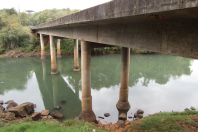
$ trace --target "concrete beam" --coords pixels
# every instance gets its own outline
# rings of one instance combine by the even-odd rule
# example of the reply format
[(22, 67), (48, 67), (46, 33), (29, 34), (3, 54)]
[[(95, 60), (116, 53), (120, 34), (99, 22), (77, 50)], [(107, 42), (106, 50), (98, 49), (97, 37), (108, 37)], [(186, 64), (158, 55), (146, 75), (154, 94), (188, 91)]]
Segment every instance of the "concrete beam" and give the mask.
[(111, 45), (131, 48), (166, 54), (198, 59), (198, 20), (194, 19), (193, 20), (173, 21), (166, 21), (146, 22), (138, 23), (122, 24), (100, 25), (95, 26), (95, 25), (84, 26), (64, 28), (58, 29), (60, 28), (54, 29), (41, 29), (36, 31), (39, 33), (57, 36), (68, 38), (78, 39), (86, 41)]

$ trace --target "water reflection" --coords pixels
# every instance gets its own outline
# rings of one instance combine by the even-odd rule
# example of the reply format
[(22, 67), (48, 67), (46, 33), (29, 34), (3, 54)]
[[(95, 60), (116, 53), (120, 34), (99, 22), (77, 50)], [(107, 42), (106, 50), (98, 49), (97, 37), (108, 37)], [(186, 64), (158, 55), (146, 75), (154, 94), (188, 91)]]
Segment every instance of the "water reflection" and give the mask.
[[(81, 113), (81, 72), (73, 72), (73, 56), (67, 56), (57, 60), (57, 65), (59, 74), (54, 76), (50, 75), (51, 70), (50, 63), (50, 58), (42, 61), (38, 58), (10, 59), (0, 59), (0, 99), (7, 100), (11, 99), (15, 100), (18, 104), (29, 101), (37, 104), (37, 108), (36, 111), (40, 111), (47, 108), (53, 112), (53, 108), (58, 105), (63, 108), (59, 111), (64, 114), (65, 118), (73, 118)], [(145, 111), (145, 115), (161, 111), (180, 111), (187, 107), (193, 106), (198, 109), (198, 106), (196, 101), (198, 98), (195, 92), (198, 92), (197, 85), (198, 70), (195, 69), (198, 65), (198, 61), (180, 57), (164, 55), (132, 55), (131, 60), (129, 78), (129, 101), (131, 108), (128, 112), (128, 117), (138, 109), (142, 109)], [(112, 115), (104, 120), (111, 122), (116, 122), (118, 118), (119, 112), (116, 107), (119, 96), (120, 81), (121, 73), (121, 55), (105, 55), (103, 56), (92, 56), (91, 66), (91, 78), (93, 110), (96, 116), (103, 116), (103, 114), (108, 112)], [(67, 100), (66, 104), (60, 104), (60, 100)]]

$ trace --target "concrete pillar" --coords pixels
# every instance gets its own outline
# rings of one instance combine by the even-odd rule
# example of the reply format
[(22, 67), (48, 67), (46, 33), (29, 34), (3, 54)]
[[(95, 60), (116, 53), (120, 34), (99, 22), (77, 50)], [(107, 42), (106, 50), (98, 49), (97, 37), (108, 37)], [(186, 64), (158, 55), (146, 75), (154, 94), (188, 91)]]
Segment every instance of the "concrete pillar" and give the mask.
[(80, 71), (79, 66), (79, 62), (78, 49), (78, 39), (74, 39), (74, 71)]
[(81, 42), (81, 71), (82, 89), (82, 110), (79, 116), (82, 119), (86, 121), (91, 122), (96, 120), (96, 117), (92, 109), (92, 104), (91, 87), (91, 44), (90, 42), (82, 41)]
[(61, 58), (62, 57), (61, 54), (60, 43), (60, 39), (57, 39), (57, 58)]
[(57, 70), (56, 57), (55, 46), (54, 42), (54, 38), (51, 34), (50, 36), (50, 45), (51, 59), (51, 74), (53, 75), (58, 74)]
[(46, 59), (45, 55), (45, 51), (44, 42), (43, 36), (44, 35), (40, 34), (40, 38), (41, 50), (41, 59)]
[(126, 48), (122, 47), (122, 59), (121, 74), (121, 85), (120, 89), (119, 100), (116, 105), (117, 109), (123, 111), (128, 111), (130, 109), (130, 105), (128, 101), (128, 91), (129, 79), (129, 75), (130, 59), (130, 48)]

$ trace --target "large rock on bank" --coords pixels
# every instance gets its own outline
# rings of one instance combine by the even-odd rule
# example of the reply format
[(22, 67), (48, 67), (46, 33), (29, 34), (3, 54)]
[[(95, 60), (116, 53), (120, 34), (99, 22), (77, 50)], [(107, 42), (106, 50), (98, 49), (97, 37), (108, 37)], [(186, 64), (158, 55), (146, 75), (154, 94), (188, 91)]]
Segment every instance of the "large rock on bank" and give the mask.
[(10, 112), (8, 112), (7, 114), (6, 112), (5, 120), (9, 120), (10, 121), (15, 119), (15, 114)]
[(15, 113), (17, 115), (15, 116), (24, 117), (27, 115), (30, 115), (32, 111), (34, 111), (33, 107), (28, 103), (24, 103), (24, 104), (19, 105), (15, 107), (9, 109), (8, 111), (11, 112)]

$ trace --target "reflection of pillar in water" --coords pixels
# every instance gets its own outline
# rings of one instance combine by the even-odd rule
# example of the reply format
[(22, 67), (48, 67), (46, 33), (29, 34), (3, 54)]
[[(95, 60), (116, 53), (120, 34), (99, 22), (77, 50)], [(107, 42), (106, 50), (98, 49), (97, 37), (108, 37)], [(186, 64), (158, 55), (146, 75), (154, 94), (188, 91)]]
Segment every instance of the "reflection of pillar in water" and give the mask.
[(45, 54), (44, 40), (43, 36), (44, 35), (40, 34), (40, 38), (41, 50), (41, 59), (46, 59)]
[(62, 57), (61, 54), (60, 41), (60, 39), (57, 39), (57, 58), (61, 58)]
[(91, 87), (91, 44), (90, 42), (82, 41), (81, 42), (81, 70), (82, 88), (82, 110), (79, 116), (82, 119), (86, 121), (91, 122), (96, 120), (96, 117), (92, 109), (92, 104)]
[(45, 78), (46, 74), (46, 65), (45, 60), (42, 60), (42, 64), (43, 74), (43, 81), (45, 81), (45, 80), (46, 76)]
[(78, 39), (74, 39), (74, 71), (80, 71), (79, 66), (79, 61), (78, 48)]
[(62, 70), (61, 65), (61, 59), (56, 60), (58, 61), (58, 71), (61, 72), (61, 68)]
[(52, 76), (52, 80), (53, 94), (53, 103), (55, 108), (57, 105), (57, 103), (56, 100), (57, 102), (56, 97), (58, 95), (57, 91), (58, 93), (57, 82), (57, 76)]
[(117, 109), (119, 110), (128, 111), (130, 109), (130, 105), (128, 101), (128, 90), (129, 80), (129, 76), (130, 60), (130, 48), (126, 48), (122, 47), (122, 60), (121, 75), (121, 85), (120, 89), (119, 100), (116, 105)]
[(54, 36), (50, 35), (50, 45), (51, 59), (51, 73), (52, 75), (57, 74), (58, 74), (57, 69), (56, 58), (55, 47), (54, 40)]

